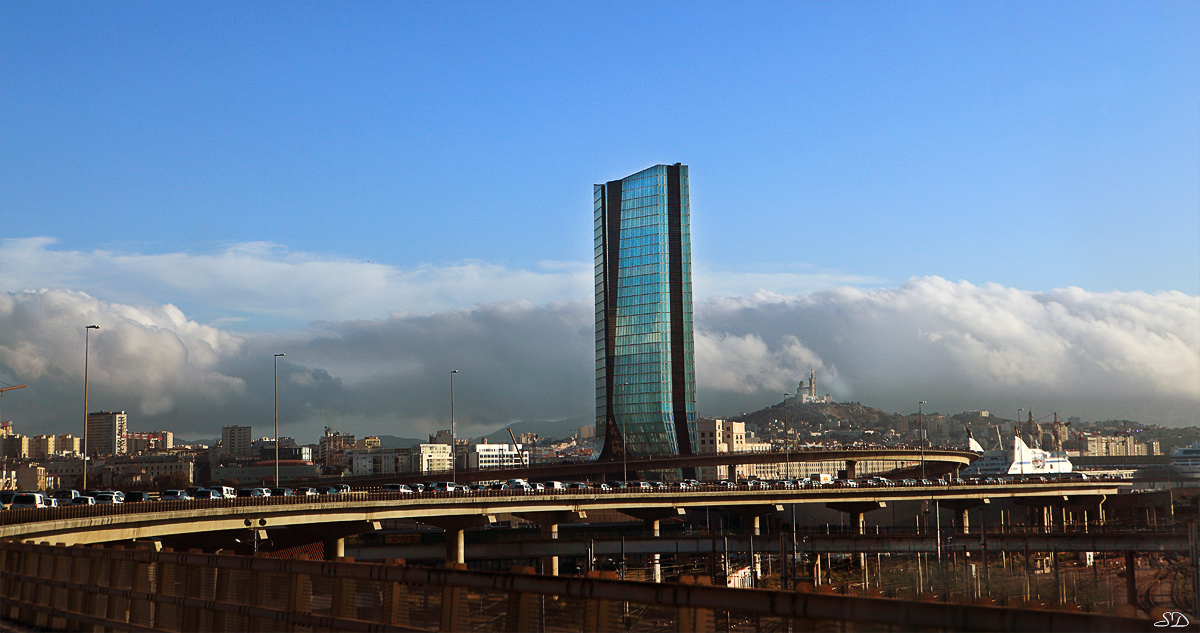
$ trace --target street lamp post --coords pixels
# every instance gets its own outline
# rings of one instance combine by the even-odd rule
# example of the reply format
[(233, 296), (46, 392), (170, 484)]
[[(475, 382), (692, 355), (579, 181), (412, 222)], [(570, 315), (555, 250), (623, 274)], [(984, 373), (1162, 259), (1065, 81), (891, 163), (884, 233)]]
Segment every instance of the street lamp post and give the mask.
[(454, 404), (454, 376), (459, 372), (455, 369), (450, 371), (450, 393), (452, 437), (451, 450), (452, 474), (452, 482), (456, 484), (457, 456), (456, 426)]
[(84, 393), (84, 424), (82, 460), (83, 465), (82, 474), (82, 489), (87, 490), (87, 440), (88, 402), (88, 374), (90, 339), (90, 330), (94, 329), (99, 330), (99, 325), (90, 325), (85, 327), (85, 370)]
[(785, 478), (790, 479), (792, 478), (790, 467), (790, 437), (788, 420), (787, 401), (791, 394), (789, 392), (784, 394), (783, 406), (784, 420), (785, 466)]
[(274, 427), (275, 461), (275, 487), (282, 487), (280, 479), (279, 448), (278, 421), (278, 358), (287, 355), (282, 353), (274, 354)]
[(921, 454), (921, 463), (922, 479), (926, 479), (924, 456), (925, 438), (925, 434), (923, 426), (923, 404), (927, 403), (927, 401), (919, 401), (919, 415), (918, 420), (919, 436), (919, 442)]

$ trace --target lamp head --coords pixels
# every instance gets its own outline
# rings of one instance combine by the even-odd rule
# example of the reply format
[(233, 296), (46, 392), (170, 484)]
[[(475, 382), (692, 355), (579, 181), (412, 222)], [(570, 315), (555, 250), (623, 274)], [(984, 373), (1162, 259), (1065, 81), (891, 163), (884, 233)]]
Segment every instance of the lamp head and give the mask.
[(97, 325), (89, 325), (84, 328), (86, 329), (99, 329), (101, 328)]

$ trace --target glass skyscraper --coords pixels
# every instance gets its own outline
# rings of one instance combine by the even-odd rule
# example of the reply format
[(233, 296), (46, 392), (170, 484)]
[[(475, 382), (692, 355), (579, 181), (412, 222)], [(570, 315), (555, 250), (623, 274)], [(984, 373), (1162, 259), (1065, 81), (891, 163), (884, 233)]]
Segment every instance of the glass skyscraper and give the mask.
[(594, 186), (595, 283), (596, 305), (596, 425), (606, 439), (601, 459), (620, 458), (627, 447), (629, 456), (692, 454), (697, 445), (690, 249), (688, 167), (678, 164), (654, 166), (625, 178)]

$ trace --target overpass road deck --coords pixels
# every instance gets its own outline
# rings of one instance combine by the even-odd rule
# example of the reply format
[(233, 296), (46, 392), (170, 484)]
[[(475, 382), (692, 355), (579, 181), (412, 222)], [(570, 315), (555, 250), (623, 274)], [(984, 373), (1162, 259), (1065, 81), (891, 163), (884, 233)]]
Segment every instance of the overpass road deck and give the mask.
[(0, 513), (0, 540), (11, 540), (79, 544), (141, 539), (191, 533), (237, 530), (264, 528), (295, 527), (314, 529), (325, 526), (341, 535), (370, 530), (383, 519), (406, 519), (435, 524), (457, 519), (478, 524), (503, 513), (570, 513), (584, 517), (588, 511), (613, 510), (622, 512), (713, 507), (759, 509), (767, 513), (785, 504), (883, 503), (908, 500), (974, 500), (1010, 497), (1053, 504), (1072, 503), (1101, 503), (1127, 483), (1089, 480), (1010, 484), (860, 488), (771, 489), (733, 490), (707, 488), (691, 491), (645, 492), (574, 490), (524, 494), (507, 491), (444, 494), (353, 493), (312, 497), (281, 497), (211, 501), (165, 501), (107, 506), (78, 506), (53, 509), (11, 510)]

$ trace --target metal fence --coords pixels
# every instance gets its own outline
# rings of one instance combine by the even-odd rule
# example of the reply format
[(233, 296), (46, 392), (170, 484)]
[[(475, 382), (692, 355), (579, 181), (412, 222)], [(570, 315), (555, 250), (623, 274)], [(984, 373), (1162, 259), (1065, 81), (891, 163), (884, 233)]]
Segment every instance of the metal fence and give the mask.
[(595, 571), (584, 577), (545, 576), (523, 567), (507, 573), (468, 571), (461, 565), (443, 569), (411, 567), (394, 560), (383, 564), (255, 557), (160, 550), (157, 543), (137, 543), (131, 549), (0, 542), (0, 617), (41, 629), (148, 631), (520, 631), (552, 632), (656, 631), (1075, 631), (1086, 632), (1154, 630), (1153, 621), (1071, 612), (897, 600), (813, 592), (710, 587), (703, 578), (684, 577), (680, 583), (664, 584), (619, 580)]

